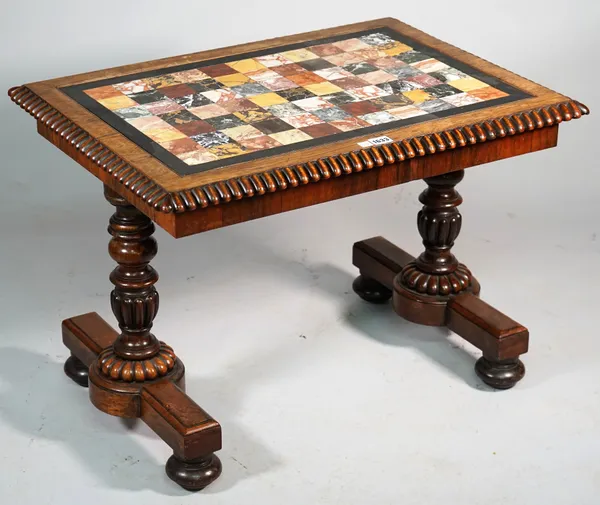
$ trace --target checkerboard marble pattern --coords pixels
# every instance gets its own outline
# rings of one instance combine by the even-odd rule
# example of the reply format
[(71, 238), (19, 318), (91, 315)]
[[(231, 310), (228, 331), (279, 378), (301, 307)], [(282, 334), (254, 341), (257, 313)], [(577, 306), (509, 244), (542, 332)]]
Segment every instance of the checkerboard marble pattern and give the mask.
[(135, 79), (84, 90), (86, 95), (188, 165), (195, 166), (288, 145), (301, 147), (303, 142), (367, 128), (406, 119), (434, 114), (504, 97), (506, 93), (386, 34), (376, 32), (327, 43), (317, 43), (306, 47), (210, 65), (199, 63), (195, 68)]

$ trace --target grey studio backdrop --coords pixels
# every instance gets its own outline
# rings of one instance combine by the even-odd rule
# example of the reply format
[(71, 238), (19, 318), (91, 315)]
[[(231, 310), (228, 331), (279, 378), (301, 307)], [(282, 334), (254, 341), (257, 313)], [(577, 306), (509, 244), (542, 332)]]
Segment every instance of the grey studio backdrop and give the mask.
[(599, 48), (600, 3), (582, 0), (394, 3), (389, 5), (346, 1), (262, 2), (82, 2), (7, 2), (0, 20), (0, 90), (23, 83), (386, 16), (392, 16), (589, 105), (592, 115), (562, 127), (558, 148), (468, 170), (458, 189), (465, 199), (461, 209), (465, 225), (454, 250), (481, 281), (485, 299), (531, 329), (530, 353), (523, 357), (529, 374), (514, 390), (499, 393), (483, 386), (473, 374), (474, 349), (441, 329), (418, 327), (396, 317), (390, 307), (370, 307), (351, 293), (353, 241), (381, 234), (415, 254), (421, 247), (415, 221), (422, 181), (214, 231), (177, 241), (158, 229), (159, 253), (154, 264), (160, 275), (161, 308), (154, 327), (156, 335), (172, 344), (187, 366), (188, 393), (224, 426), (223, 477), (200, 495), (190, 495), (168, 480), (162, 468), (171, 451), (142, 424), (128, 425), (93, 409), (85, 391), (69, 383), (60, 370), (67, 353), (60, 340), (60, 320), (93, 309), (112, 322), (106, 226), (112, 208), (103, 200), (100, 182), (35, 133), (34, 120), (6, 99), (0, 101), (1, 183), (0, 302), (0, 490), (3, 503), (24, 504), (124, 503), (127, 498), (156, 503), (415, 504), (597, 504), (600, 491), (600, 342), (597, 323), (600, 254), (597, 143), (600, 107), (596, 54)]

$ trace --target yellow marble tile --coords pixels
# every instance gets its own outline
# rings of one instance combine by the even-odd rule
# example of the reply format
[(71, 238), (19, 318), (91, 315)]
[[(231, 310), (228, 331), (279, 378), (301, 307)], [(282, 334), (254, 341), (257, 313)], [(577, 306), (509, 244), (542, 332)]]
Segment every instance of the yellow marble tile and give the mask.
[(99, 103), (110, 110), (115, 110), (123, 108), (131, 107), (137, 105), (137, 103), (125, 95), (120, 95), (122, 96), (117, 96), (98, 100)]
[(299, 130), (289, 130), (269, 135), (272, 138), (285, 145), (292, 144), (312, 139), (312, 137), (305, 133)]
[(228, 63), (226, 64), (229, 66), (238, 72), (243, 73), (253, 72), (263, 70), (267, 68), (263, 65), (257, 61), (253, 59), (247, 59)]
[(414, 90), (401, 93), (415, 103), (421, 103), (423, 102), (431, 99), (431, 95), (430, 95), (426, 92), (422, 90)]
[(208, 149), (211, 153), (215, 155), (220, 159), (228, 158), (234, 156), (240, 155), (246, 152), (240, 145), (229, 143), (227, 144), (222, 144)]
[(275, 93), (267, 93), (263, 94), (250, 97), (247, 99), (261, 107), (267, 107), (273, 105), (287, 103), (287, 100)]
[(383, 52), (390, 56), (392, 56), (406, 52), (412, 50), (413, 48), (407, 45), (406, 45), (399, 42), (393, 46), (389, 48), (383, 50)]
[(452, 86), (465, 92), (483, 88), (489, 85), (472, 77), (468, 77), (466, 78), (451, 81)]
[(317, 58), (320, 58), (315, 54), (306, 49), (299, 49), (295, 50), (288, 51), (281, 53), (284, 57), (294, 62), (299, 62)]
[(239, 86), (247, 83), (250, 79), (249, 77), (241, 73), (236, 73), (234, 74), (217, 77), (214, 79), (229, 87)]
[(335, 93), (344, 91), (343, 89), (337, 86), (330, 82), (320, 82), (322, 83), (310, 84), (303, 87), (318, 96), (327, 95)]
[(174, 128), (160, 128), (158, 129), (150, 129), (145, 131), (144, 134), (149, 137), (156, 142), (164, 142), (177, 139), (186, 138), (186, 135)]

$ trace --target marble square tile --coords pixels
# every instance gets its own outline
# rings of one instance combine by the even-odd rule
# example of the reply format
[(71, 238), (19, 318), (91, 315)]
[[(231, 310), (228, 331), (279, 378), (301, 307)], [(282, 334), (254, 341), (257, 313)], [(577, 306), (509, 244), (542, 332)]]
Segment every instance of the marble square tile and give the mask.
[(337, 42), (332, 43), (341, 49), (346, 52), (354, 51), (362, 49), (366, 49), (370, 46), (358, 38), (352, 38), (350, 39), (344, 40)]
[(455, 108), (455, 106), (448, 102), (441, 99), (436, 99), (434, 100), (429, 100), (425, 102), (419, 104), (419, 108), (420, 108), (428, 113), (433, 113), (441, 111)]
[(281, 66), (275, 67), (270, 68), (279, 75), (286, 77), (287, 76), (300, 74), (308, 71), (306, 69), (295, 63), (290, 64), (286, 64)]
[(219, 105), (236, 100), (243, 98), (239, 94), (227, 89), (220, 89), (216, 90), (213, 90), (201, 93), (212, 102)]
[(279, 104), (287, 103), (287, 100), (278, 94), (273, 92), (254, 96), (247, 98), (252, 102), (261, 107), (266, 107)]
[(287, 145), (310, 140), (313, 138), (301, 130), (295, 129), (284, 131), (277, 133), (270, 134), (269, 136), (284, 145)]
[(455, 80), (451, 81), (451, 85), (456, 88), (462, 91), (467, 92), (487, 87), (490, 85), (472, 77), (467, 77), (467, 78)]
[(314, 73), (305, 72), (307, 73), (303, 73), (289, 76), (287, 78), (292, 81), (298, 86), (302, 86), (305, 87), (306, 85), (315, 84), (326, 81), (324, 78)]
[(374, 85), (397, 80), (396, 76), (386, 72), (382, 70), (377, 70), (375, 71), (361, 74), (359, 77), (369, 83)]
[(323, 123), (307, 126), (300, 129), (308, 135), (313, 138), (317, 138), (329, 136), (337, 134), (343, 131), (329, 123)]
[(336, 93), (343, 91), (343, 89), (337, 86), (331, 82), (326, 81), (321, 83), (311, 84), (305, 85), (304, 87), (317, 96), (328, 95)]
[(186, 138), (186, 135), (181, 132), (173, 127), (169, 126), (169, 128), (149, 129), (145, 130), (144, 134), (153, 140), (158, 143), (182, 138)]
[(310, 51), (315, 54), (322, 57), (325, 56), (329, 56), (345, 52), (340, 48), (334, 44), (328, 43), (330, 44), (322, 44), (309, 47)]
[(215, 64), (217, 65), (203, 66), (200, 67), (201, 71), (210, 77), (214, 78), (235, 73), (238, 73), (235, 69), (230, 66), (226, 64)]
[(418, 69), (423, 72), (429, 73), (444, 70), (449, 68), (448, 65), (435, 59), (432, 58), (421, 61), (412, 64), (413, 67)]
[(204, 121), (211, 125), (217, 130), (225, 130), (227, 129), (246, 125), (246, 123), (236, 116), (230, 113), (229, 115), (206, 118)]
[(414, 91), (403, 92), (402, 94), (406, 97), (412, 102), (418, 104), (426, 101), (431, 100), (431, 96), (423, 90), (412, 90)]
[(271, 90), (263, 85), (255, 82), (249, 82), (240, 86), (231, 87), (231, 90), (242, 97), (249, 97), (261, 94), (269, 93)]
[(404, 62), (410, 64), (416, 63), (421, 61), (431, 59), (428, 55), (419, 51), (412, 50), (410, 51), (403, 52), (397, 56), (400, 59)]
[(184, 153), (178, 154), (177, 157), (187, 164), (190, 165), (196, 165), (213, 161), (215, 161), (219, 158), (214, 154), (205, 149), (199, 149), (201, 150), (192, 151)]
[(278, 76), (274, 78), (261, 80), (261, 84), (265, 87), (272, 91), (280, 91), (297, 87), (297, 83), (286, 78), (282, 76)]
[(230, 112), (235, 112), (254, 109), (256, 108), (256, 104), (248, 99), (244, 98), (234, 100), (221, 104), (221, 106)]
[(128, 123), (133, 126), (138, 130), (142, 132), (151, 129), (161, 129), (168, 128), (170, 125), (161, 118), (154, 115), (149, 116), (136, 118), (127, 120), (127, 124)]
[(184, 107), (180, 105), (174, 101), (167, 99), (161, 101), (148, 103), (141, 106), (148, 110), (152, 114), (157, 115), (175, 111), (184, 110)]
[[(302, 114), (294, 116), (289, 116), (282, 119), (289, 124), (294, 128), (298, 129), (319, 124), (324, 122), (324, 120), (317, 116), (307, 112), (302, 113)], [(327, 108), (323, 110), (328, 110)]]
[(172, 126), (176, 126), (192, 121), (196, 121), (198, 118), (194, 114), (184, 109), (182, 110), (174, 111), (158, 115), (161, 119)]
[(148, 83), (139, 79), (135, 80), (126, 82), (113, 85), (114, 88), (127, 95), (148, 91), (152, 91), (153, 89)]
[(388, 35), (381, 33), (376, 32), (366, 35), (361, 36), (360, 40), (368, 45), (383, 49), (393, 46), (396, 41)]
[(280, 96), (291, 102), (308, 98), (314, 97), (316, 95), (304, 87), (298, 87), (280, 91), (278, 93)]
[(132, 107), (138, 105), (137, 103), (127, 96), (121, 93), (115, 96), (99, 99), (96, 101), (108, 109), (113, 111), (115, 110)]
[(387, 123), (398, 120), (397, 118), (388, 112), (384, 111), (378, 111), (380, 112), (375, 112), (361, 116), (359, 118), (365, 121), (372, 125)]
[(170, 74), (166, 74), (164, 75), (160, 75), (141, 79), (148, 84), (152, 88), (157, 89), (182, 83), (182, 81)]
[(356, 97), (354, 97), (343, 91), (329, 95), (325, 95), (321, 97), (334, 106), (339, 106), (345, 104), (351, 103), (357, 101)]
[(227, 75), (215, 77), (215, 80), (228, 87), (231, 88), (242, 85), (250, 81), (250, 77), (244, 74), (240, 73), (236, 73)]
[(295, 100), (294, 104), (299, 107), (308, 112), (312, 112), (323, 109), (328, 108), (334, 107), (332, 104), (320, 97), (314, 97), (296, 101)]
[(111, 85), (109, 85), (83, 91), (85, 94), (94, 99), (98, 101), (100, 100), (117, 97), (122, 97), (123, 93)]
[(332, 121), (330, 124), (335, 127), (344, 132), (357, 130), (363, 128), (368, 127), (373, 125), (359, 118), (355, 117), (350, 117), (345, 119), (341, 120)]
[(161, 146), (173, 154), (178, 155), (194, 151), (198, 151), (202, 149), (196, 142), (189, 138), (183, 138), (179, 139), (171, 140), (160, 142)]
[(297, 50), (285, 51), (280, 53), (286, 58), (294, 62), (299, 62), (314, 59), (319, 57), (307, 49), (295, 49)]
[(348, 94), (360, 100), (366, 100), (379, 97), (388, 95), (389, 93), (379, 87), (372, 85), (347, 90)]
[(494, 88), (490, 86), (469, 90), (469, 95), (484, 101), (492, 100), (508, 96), (508, 94), (504, 92)]
[(245, 139), (238, 141), (246, 150), (251, 151), (256, 151), (274, 148), (282, 145), (281, 143), (267, 135)]
[(417, 107), (413, 105), (407, 105), (409, 106), (404, 106), (393, 109), (388, 109), (387, 112), (392, 115), (398, 120), (403, 119), (407, 119), (418, 116), (428, 114), (428, 113)]
[(434, 98), (442, 98), (462, 93), (460, 90), (448, 84), (440, 84), (438, 85), (424, 88), (424, 92), (425, 91)]
[(173, 101), (177, 103), (187, 109), (197, 107), (204, 105), (208, 105), (212, 103), (208, 98), (200, 93), (196, 93), (194, 94), (186, 95), (173, 98)]
[(296, 105), (292, 103), (285, 103), (266, 107), (266, 110), (276, 117), (281, 118), (285, 118), (290, 116), (294, 116), (305, 113), (305, 111)]
[(212, 104), (188, 109), (191, 113), (198, 117), (198, 118), (203, 119), (214, 117), (221, 116), (229, 114), (229, 111), (223, 107), (219, 106), (216, 104)]
[(267, 67), (257, 60), (252, 58), (241, 60), (231, 62), (225, 64), (227, 65), (237, 72), (245, 74), (265, 70)]
[(268, 135), (292, 129), (293, 127), (288, 123), (278, 118), (274, 117), (270, 119), (254, 123), (253, 126), (259, 130), (263, 133)]
[(273, 118), (274, 117), (271, 113), (266, 110), (262, 108), (258, 108), (251, 109), (244, 111), (240, 111), (234, 112), (234, 115), (246, 123), (251, 124)]
[(192, 69), (179, 72), (173, 72), (171, 75), (177, 80), (184, 83), (199, 82), (210, 78), (208, 75), (199, 69)]
[(245, 153), (246, 149), (241, 145), (235, 142), (232, 142), (227, 144), (223, 144), (208, 148), (209, 151), (217, 156), (218, 159), (225, 159), (231, 157), (238, 156)]
[(352, 116), (343, 109), (335, 107), (331, 107), (329, 108), (321, 109), (314, 111), (311, 113), (318, 117), (325, 122), (329, 122), (347, 119)]
[[(448, 96), (442, 97), (442, 101), (443, 100), (457, 107), (467, 106), (472, 104), (481, 102), (482, 99), (472, 95), (471, 93), (461, 93)], [(477, 91), (472, 92), (473, 93)]]
[(298, 63), (298, 65), (307, 70), (312, 72), (329, 68), (334, 67), (334, 64), (322, 58), (315, 58), (317, 59), (306, 60)]
[(370, 84), (359, 77), (355, 76), (353, 77), (349, 77), (335, 80), (335, 85), (347, 91), (348, 90), (359, 88), (369, 85)]
[(134, 100), (137, 104), (143, 104), (155, 102), (163, 100), (167, 97), (156, 90), (149, 91), (133, 94), (128, 95), (130, 99)]
[(195, 90), (187, 85), (182, 83), (163, 87), (159, 90), (162, 94), (169, 98), (173, 98), (180, 97), (187, 95), (191, 95), (195, 94)]
[(151, 114), (147, 109), (140, 105), (135, 106), (121, 109), (114, 110), (115, 114), (123, 119), (132, 119), (141, 117), (150, 116)]
[(177, 129), (189, 137), (203, 133), (215, 131), (214, 127), (208, 123), (202, 120), (197, 119), (195, 120), (180, 124), (172, 125)]
[(339, 107), (351, 115), (356, 117), (371, 113), (380, 111), (382, 109), (377, 106), (370, 101), (356, 101), (356, 102), (344, 104), (340, 105)]
[(349, 53), (343, 53), (326, 56), (322, 57), (336, 66), (340, 66), (342, 67), (346, 65), (360, 63), (363, 61), (361, 56), (355, 54)]
[(331, 67), (326, 69), (316, 70), (315, 73), (324, 79), (329, 81), (333, 81), (338, 79), (342, 79), (347, 77), (351, 77), (354, 75), (341, 67)]
[(276, 53), (278, 54), (273, 54), (255, 57), (254, 59), (265, 67), (267, 68), (276, 67), (293, 63), (293, 61), (280, 54)]
[(253, 126), (244, 124), (244, 125), (232, 128), (224, 129), (222, 132), (239, 143), (243, 140), (251, 139), (252, 138), (262, 136), (263, 134), (262, 132)]
[(208, 149), (213, 147), (230, 143), (232, 139), (231, 139), (225, 134), (221, 132), (210, 132), (192, 136), (193, 137), (189, 137), (196, 142), (201, 146)]

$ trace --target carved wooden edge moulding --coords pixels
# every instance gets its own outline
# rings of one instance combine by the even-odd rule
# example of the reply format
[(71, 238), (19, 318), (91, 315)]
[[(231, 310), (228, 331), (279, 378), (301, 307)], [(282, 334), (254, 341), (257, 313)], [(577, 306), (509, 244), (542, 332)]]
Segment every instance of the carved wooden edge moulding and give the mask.
[(571, 99), (551, 105), (524, 111), (469, 125), (337, 155), (283, 168), (278, 168), (251, 175), (238, 177), (176, 192), (169, 192), (133, 167), (25, 86), (10, 88), (8, 95), (17, 104), (63, 140), (67, 154), (82, 154), (157, 211), (164, 213), (181, 213), (283, 190), (315, 182), (401, 162), (407, 159), (423, 156), (493, 140), (551, 126), (589, 114), (589, 110), (584, 104)]

